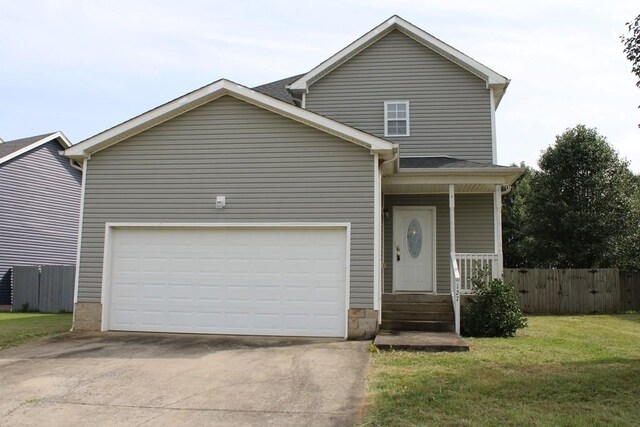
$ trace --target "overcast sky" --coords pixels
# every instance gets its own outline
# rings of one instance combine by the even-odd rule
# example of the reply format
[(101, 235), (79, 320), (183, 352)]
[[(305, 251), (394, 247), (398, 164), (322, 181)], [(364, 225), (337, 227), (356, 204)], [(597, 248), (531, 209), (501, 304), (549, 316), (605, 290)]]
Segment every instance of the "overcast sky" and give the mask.
[(431, 0), (251, 1), (116, 1), (21, 1), (0, 0), (0, 138), (7, 140), (61, 130), (75, 143), (194, 89), (223, 77), (251, 87), (309, 70), (395, 13), (512, 80), (497, 112), (498, 162), (504, 164), (523, 161), (535, 166), (541, 151), (553, 143), (556, 135), (578, 123), (597, 128), (630, 163), (633, 170), (640, 174), (640, 93), (629, 62), (625, 58), (619, 36), (625, 32), (625, 23), (640, 13), (638, 1), (537, 0), (532, 2)]

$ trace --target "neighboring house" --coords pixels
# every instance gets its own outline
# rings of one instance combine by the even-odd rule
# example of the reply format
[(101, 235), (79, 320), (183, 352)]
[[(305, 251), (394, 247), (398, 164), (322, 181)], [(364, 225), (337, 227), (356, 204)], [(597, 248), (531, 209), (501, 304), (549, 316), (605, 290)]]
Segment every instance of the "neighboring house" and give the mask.
[(81, 198), (81, 171), (76, 163), (59, 153), (72, 145), (62, 132), (47, 134), (0, 143), (0, 305), (11, 304), (11, 266), (18, 265), (58, 264), (75, 265), (78, 236), (78, 222)]
[(454, 330), (454, 308), (459, 308), (459, 293), (471, 291), (466, 279), (476, 263), (488, 264), (496, 276), (502, 272), (500, 193), (518, 177), (522, 170), (496, 165), (495, 113), (509, 80), (395, 15), (309, 72), (252, 89), (221, 79), (68, 148), (64, 154), (84, 164), (84, 196), (74, 325), (75, 329), (306, 336), (369, 337), (382, 328)]

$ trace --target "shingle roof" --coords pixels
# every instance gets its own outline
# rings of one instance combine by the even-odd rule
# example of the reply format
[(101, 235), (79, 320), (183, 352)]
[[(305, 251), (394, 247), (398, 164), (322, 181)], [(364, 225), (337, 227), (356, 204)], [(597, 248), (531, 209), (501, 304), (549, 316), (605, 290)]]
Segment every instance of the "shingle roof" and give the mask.
[(252, 88), (257, 91), (290, 104), (295, 105), (294, 99), (285, 87), (305, 74), (300, 74), (295, 76), (294, 76), (283, 79), (258, 86)]
[(35, 136), (13, 140), (0, 143), (0, 159), (28, 146), (42, 139), (50, 136), (55, 133), (48, 133), (41, 135)]
[(442, 168), (475, 168), (479, 169), (486, 168), (498, 168), (507, 167), (489, 163), (484, 163), (443, 156), (441, 157), (410, 157), (400, 158), (400, 169), (419, 169)]

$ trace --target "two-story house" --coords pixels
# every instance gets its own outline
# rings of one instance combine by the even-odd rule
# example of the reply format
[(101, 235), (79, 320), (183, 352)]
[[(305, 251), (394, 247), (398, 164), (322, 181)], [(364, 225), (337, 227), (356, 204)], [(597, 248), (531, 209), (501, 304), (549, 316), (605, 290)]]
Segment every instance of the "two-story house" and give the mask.
[(0, 141), (0, 305), (12, 305), (12, 266), (51, 264), (75, 265), (78, 236), (78, 221), (80, 205), (80, 196), (81, 172), (76, 164), (59, 153), (72, 145), (61, 131), (47, 134), (7, 141)]
[(67, 149), (65, 155), (83, 164), (83, 197), (74, 325), (75, 329), (305, 336), (370, 337), (380, 328), (450, 330), (458, 327), (459, 294), (471, 291), (468, 278), (474, 266), (488, 265), (495, 276), (501, 274), (501, 192), (516, 179), (522, 170), (496, 165), (495, 112), (510, 80), (395, 15), (307, 73), (252, 89), (221, 79), (114, 127)]

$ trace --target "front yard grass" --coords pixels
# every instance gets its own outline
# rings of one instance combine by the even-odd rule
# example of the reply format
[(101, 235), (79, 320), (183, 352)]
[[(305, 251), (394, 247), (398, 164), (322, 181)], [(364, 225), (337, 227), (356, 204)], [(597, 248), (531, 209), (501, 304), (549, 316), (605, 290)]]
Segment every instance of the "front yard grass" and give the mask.
[(368, 379), (367, 404), (363, 425), (407, 426), (412, 425), (493, 426), (497, 425), (536, 426), (639, 425), (640, 416), (640, 314), (567, 316), (529, 316), (529, 327), (518, 332), (517, 337), (506, 339), (469, 339), (470, 353), (424, 353), (393, 351), (374, 354)]
[(0, 313), (0, 350), (21, 344), (34, 339), (55, 334), (69, 331), (72, 323), (72, 313), (51, 314), (47, 313)]

